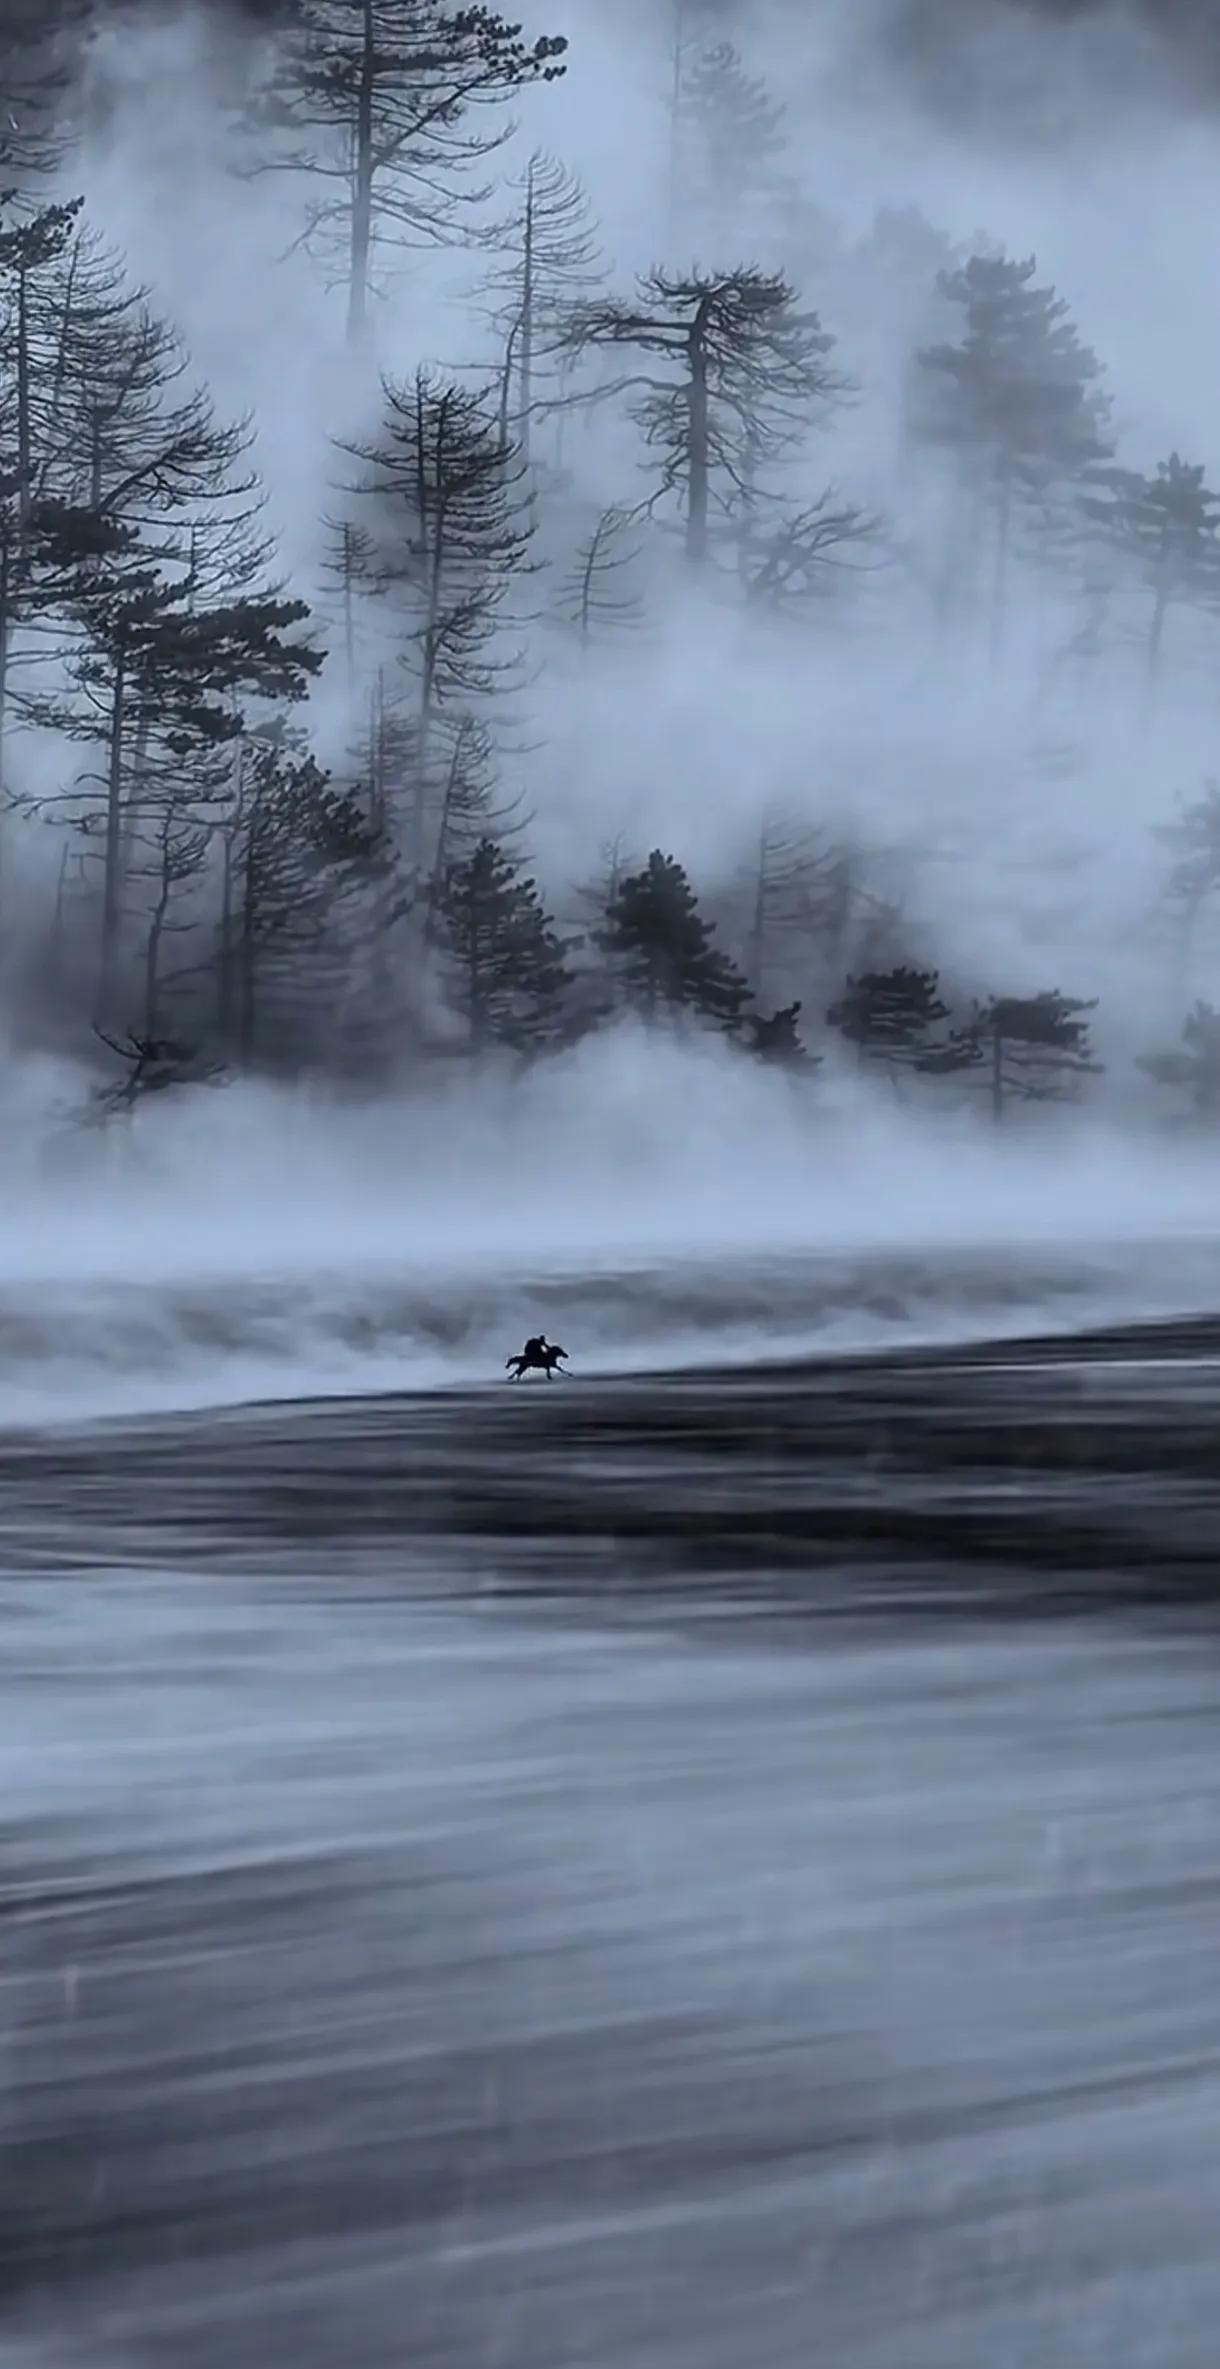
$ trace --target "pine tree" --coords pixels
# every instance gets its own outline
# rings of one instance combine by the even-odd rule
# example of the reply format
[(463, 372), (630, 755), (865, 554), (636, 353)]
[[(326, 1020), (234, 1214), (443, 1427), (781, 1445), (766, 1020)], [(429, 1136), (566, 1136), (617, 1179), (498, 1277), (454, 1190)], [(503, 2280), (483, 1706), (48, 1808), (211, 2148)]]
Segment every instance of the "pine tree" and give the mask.
[(591, 642), (597, 633), (628, 629), (638, 624), (644, 611), (641, 596), (631, 585), (631, 572), (640, 559), (640, 544), (627, 541), (632, 515), (614, 504), (603, 510), (590, 536), (581, 544), (561, 588), (559, 614), (564, 622), (575, 627), (583, 644)]
[(845, 573), (855, 572), (866, 563), (849, 555), (876, 543), (882, 528), (878, 517), (828, 488), (816, 501), (782, 516), (776, 524), (758, 523), (757, 503), (745, 489), (740, 507), (739, 564), (746, 595), (753, 606), (776, 613), (830, 597)]
[(291, 733), (278, 726), (242, 742), (231, 801), (220, 832), (223, 862), (215, 973), (218, 1033), (227, 1050), (245, 1066), (293, 1043), (333, 1045), (335, 1009), (344, 981), (344, 948), (329, 942), (378, 853), (377, 831), (350, 792), (337, 790)]
[(942, 1027), (950, 1012), (940, 993), (938, 972), (901, 966), (884, 973), (872, 972), (848, 979), (843, 996), (828, 1010), (827, 1021), (855, 1048), (861, 1062), (874, 1062), (894, 1073), (901, 1069), (924, 1070), (937, 1063), (948, 1045)]
[(142, 1042), (158, 1041), (162, 1035), (163, 957), (167, 938), (191, 925), (176, 916), (183, 892), (199, 881), (207, 862), (212, 834), (208, 824), (199, 820), (188, 804), (166, 795), (158, 815), (151, 817), (148, 826), (134, 830), (127, 877), (134, 884), (148, 880), (152, 889), (144, 944)]
[(515, 442), (526, 464), (530, 461), (533, 419), (539, 381), (560, 341), (557, 331), (566, 309), (589, 294), (603, 276), (604, 267), (587, 195), (578, 177), (559, 159), (537, 150), (513, 185), (514, 211), (489, 235), (506, 256), (484, 285), (483, 293), (496, 298), (495, 322), (502, 344), (498, 407), (500, 441), (507, 448)]
[(70, 247), (80, 209), (79, 201), (35, 209), (15, 204), (11, 193), (0, 199), (0, 789), (5, 785), (5, 739), (11, 699), (14, 640), (19, 631), (53, 612), (63, 570), (62, 535), (53, 530), (49, 540), (40, 530), (45, 513), (39, 501), (44, 441), (58, 431), (53, 380), (38, 346), (37, 321), (42, 280), (55, 270)]
[(142, 605), (155, 579), (164, 601), (193, 607), (230, 602), (251, 585), (269, 554), (252, 529), (259, 501), (258, 484), (245, 465), (250, 431), (218, 423), (205, 390), (184, 384), (188, 364), (180, 346), (87, 227), (73, 204), (12, 212), (0, 239), (0, 296), (12, 334), (0, 353), (0, 768), (8, 709), (20, 701), (22, 676), (45, 683), (48, 654), (79, 672), (89, 640), (108, 633), (125, 599)]
[(1097, 998), (1090, 1001), (1064, 996), (1056, 989), (1028, 997), (998, 997), (977, 1008), (968, 1032), (969, 1043), (977, 1045), (989, 1060), (992, 1115), (999, 1122), (1011, 1097), (1040, 1101), (1074, 1095), (1083, 1076), (1100, 1074), (1102, 1065), (1092, 1057), (1089, 1022), (1085, 1016), (1097, 1008)]
[(1101, 472), (1099, 487), (1085, 502), (1086, 514), (1121, 554), (1135, 564), (1153, 596), (1145, 643), (1149, 675), (1154, 678), (1160, 665), (1168, 616), (1173, 607), (1188, 605), (1213, 609), (1220, 605), (1220, 495), (1207, 485), (1203, 465), (1185, 463), (1175, 451), (1149, 478), (1125, 469)]
[(328, 622), (334, 626), (343, 652), (346, 688), (349, 701), (354, 705), (359, 673), (360, 616), (362, 596), (368, 591), (373, 559), (372, 537), (350, 520), (324, 520), (325, 542), (321, 563), (322, 593), (319, 605)]
[(899, 456), (909, 460), (911, 447), (931, 425), (942, 426), (936, 381), (930, 382), (920, 355), (928, 348), (951, 343), (960, 328), (960, 310), (946, 293), (966, 255), (916, 204), (878, 209), (867, 233), (852, 248), (840, 301), (844, 334), (873, 358), (873, 371), (861, 366), (866, 382), (897, 360), (901, 401), (897, 417)]
[(188, 358), (175, 334), (152, 312), (145, 289), (130, 283), (123, 266), (82, 219), (80, 201), (35, 210), (10, 204), (0, 238), (0, 300), (8, 333), (0, 376), (0, 411), (12, 443), (21, 506), (50, 501), (162, 535), (159, 558), (167, 559), (166, 528), (181, 521), (176, 551), (184, 565), (204, 519), (220, 515), (228, 528), (247, 521), (256, 505), (257, 479), (241, 466), (251, 443), (247, 425), (218, 425), (206, 391), (188, 382)]
[(739, 0), (668, 0), (667, 14), (657, 12), (668, 50), (666, 79), (669, 120), (669, 226), (672, 233), (678, 229), (683, 193), (683, 99), (685, 82), (694, 60), (731, 33)]
[(788, 170), (784, 104), (773, 99), (764, 79), (750, 75), (737, 48), (727, 39), (699, 49), (687, 60), (681, 81), (678, 111), (678, 173), (683, 218), (706, 236), (709, 230), (718, 238), (754, 225), (759, 209), (777, 209), (796, 189)]
[(799, 1000), (766, 1016), (751, 1016), (747, 1023), (751, 1037), (751, 1050), (757, 1057), (773, 1066), (784, 1068), (796, 1074), (812, 1074), (820, 1065), (820, 1059), (810, 1054), (801, 1039), (798, 1027), (802, 1006)]
[(0, 185), (23, 185), (62, 166), (74, 143), (71, 101), (72, 86), (81, 61), (80, 52), (95, 19), (92, 0), (12, 0), (6, 0), (0, 20)]
[(299, 701), (321, 664), (320, 654), (294, 633), (309, 617), (303, 602), (243, 598), (202, 612), (191, 607), (182, 589), (138, 558), (114, 572), (103, 589), (91, 584), (83, 621), (89, 639), (72, 666), (80, 697), (75, 705), (54, 697), (37, 705), (37, 718), (74, 738), (101, 743), (102, 773), (72, 795), (71, 805), (100, 811), (103, 834), (103, 879), (95, 1016), (100, 1024), (109, 1018), (114, 993), (122, 924), (125, 810), (133, 763), (139, 779), (154, 734), (179, 769), (213, 754), (243, 729), (238, 700), (243, 697), (282, 702)]
[(615, 962), (624, 999), (650, 1023), (688, 1011), (731, 1031), (739, 1025), (751, 990), (729, 957), (712, 946), (713, 926), (703, 919), (686, 873), (675, 859), (655, 849), (643, 869), (620, 880), (607, 906), (598, 944)]
[(520, 506), (520, 470), (478, 395), (421, 372), (409, 384), (386, 383), (385, 429), (375, 441), (346, 447), (365, 467), (361, 485), (374, 552), (369, 571), (400, 636), (400, 663), (411, 685), (409, 778), (401, 824), (408, 868), (419, 881), (442, 879), (452, 850), (446, 831), (459, 790), (473, 806), (475, 769), (486, 783), (494, 774), (493, 727), (518, 679), (516, 648), (505, 644), (506, 607), (515, 581), (527, 567), (531, 528)]
[(708, 559), (712, 510), (735, 519), (744, 500), (755, 506), (762, 496), (759, 473), (769, 461), (794, 450), (844, 383), (828, 362), (834, 341), (815, 313), (801, 313), (788, 281), (747, 264), (727, 273), (676, 275), (656, 270), (640, 279), (638, 305), (609, 300), (574, 309), (564, 339), (573, 356), (622, 347), (654, 356), (669, 367), (666, 382), (634, 372), (598, 386), (588, 400), (600, 402), (637, 389), (631, 409), (650, 449), (658, 455), (655, 503), (676, 492), (684, 512), (686, 556), (699, 566)]
[(467, 1025), (469, 1046), (477, 1052), (499, 1043), (522, 1051), (559, 1032), (563, 1000), (569, 984), (564, 947), (542, 905), (537, 886), (493, 839), (483, 838), (467, 858), (448, 867), (441, 906), (442, 945), (447, 959), (444, 978), (446, 996)]
[(748, 863), (743, 861), (734, 879), (731, 904), (733, 944), (755, 996), (761, 1003), (789, 984), (794, 963), (804, 969), (809, 946), (836, 914), (841, 888), (842, 851), (798, 818), (774, 806), (763, 813)]
[[(930, 345), (921, 352), (927, 398), (919, 424), (922, 435), (957, 452), (963, 465), (970, 514), (969, 538), (977, 552), (989, 525), (992, 549), (990, 589), (987, 604), (993, 653), (1000, 648), (1005, 624), (1007, 575), (1019, 504), (1036, 500), (1044, 505), (1057, 491), (1081, 489), (1110, 450), (1100, 364), (1080, 340), (1065, 302), (1052, 287), (1035, 283), (1036, 259), (974, 254), (960, 268), (941, 276), (940, 291), (962, 319), (959, 340)], [(971, 585), (972, 568), (962, 570), (962, 591)]]
[(463, 207), (487, 195), (468, 181), (469, 170), (502, 144), (512, 127), (505, 122), (480, 130), (475, 119), (527, 84), (559, 78), (566, 39), (544, 36), (533, 43), (487, 6), (448, 9), (440, 0), (299, 0), (294, 22), (274, 45), (272, 73), (248, 110), (251, 126), (272, 144), (252, 169), (302, 174), (310, 187), (305, 236), (325, 253), (339, 252), (350, 342), (364, 336), (378, 259), (387, 249), (438, 245), (460, 235)]

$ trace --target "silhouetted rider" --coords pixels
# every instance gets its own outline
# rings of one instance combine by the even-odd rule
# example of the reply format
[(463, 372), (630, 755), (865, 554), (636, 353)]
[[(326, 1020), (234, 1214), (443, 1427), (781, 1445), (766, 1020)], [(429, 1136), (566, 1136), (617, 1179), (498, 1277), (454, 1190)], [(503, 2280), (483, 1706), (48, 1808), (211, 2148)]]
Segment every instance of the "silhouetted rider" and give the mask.
[(543, 1361), (547, 1347), (545, 1336), (539, 1335), (528, 1338), (524, 1345), (523, 1356), (526, 1361)]

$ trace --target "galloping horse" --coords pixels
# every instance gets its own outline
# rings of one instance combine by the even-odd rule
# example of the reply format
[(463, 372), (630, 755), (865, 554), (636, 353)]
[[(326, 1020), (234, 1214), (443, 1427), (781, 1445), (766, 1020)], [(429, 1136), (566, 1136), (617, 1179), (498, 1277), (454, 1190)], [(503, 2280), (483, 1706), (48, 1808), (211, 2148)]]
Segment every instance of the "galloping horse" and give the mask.
[(544, 1371), (549, 1382), (556, 1371), (562, 1371), (561, 1361), (569, 1354), (560, 1346), (548, 1344), (543, 1336), (535, 1336), (527, 1340), (522, 1352), (506, 1360), (506, 1369), (514, 1380), (519, 1381), (525, 1372), (531, 1370)]

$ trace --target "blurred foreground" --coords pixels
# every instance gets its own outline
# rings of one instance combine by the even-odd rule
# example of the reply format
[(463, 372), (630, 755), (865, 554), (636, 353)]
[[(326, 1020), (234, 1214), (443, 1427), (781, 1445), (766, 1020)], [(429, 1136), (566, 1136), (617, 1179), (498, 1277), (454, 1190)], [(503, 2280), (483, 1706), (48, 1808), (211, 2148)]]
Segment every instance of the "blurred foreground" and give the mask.
[(1, 2129), (0, 2363), (497, 2369), (1213, 2369), (1220, 2304), (1220, 1638), (1214, 1616), (1219, 1366), (1199, 1332), (1021, 1353), (258, 1409), (0, 1443)]

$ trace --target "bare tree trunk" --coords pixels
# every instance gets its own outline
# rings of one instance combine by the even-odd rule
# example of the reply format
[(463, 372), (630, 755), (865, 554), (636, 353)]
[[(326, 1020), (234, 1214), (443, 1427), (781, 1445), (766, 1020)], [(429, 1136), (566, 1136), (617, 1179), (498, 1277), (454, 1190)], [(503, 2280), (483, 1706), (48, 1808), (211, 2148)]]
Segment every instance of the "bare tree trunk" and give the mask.
[(58, 869), (55, 900), (53, 909), (50, 944), (50, 970), (52, 978), (58, 983), (62, 973), (67, 895), (67, 877), (69, 865), (69, 848), (65, 845), (62, 850)]
[(239, 983), (238, 1050), (243, 1064), (249, 1064), (253, 1057), (256, 1029), (257, 975), (257, 811), (248, 817), (242, 888), (241, 933), (239, 951)]
[(159, 1019), (159, 959), (164, 929), (172, 888), (172, 873), (170, 855), (171, 811), (167, 809), (162, 835), (161, 850), (161, 867), (158, 894), (151, 918), (145, 954), (144, 979), (144, 1034), (151, 1041), (156, 1037)]
[[(431, 522), (432, 542), (429, 566), (428, 606), (423, 640), (418, 723), (417, 777), (413, 816), (412, 861), (417, 877), (422, 870), (425, 855), (427, 776), (434, 708), (435, 680), (438, 657), (437, 630), (440, 613), (447, 531), (445, 485), (447, 458), (445, 447), (446, 410), (443, 402), (437, 412), (435, 467), (435, 514)], [(423, 389), (421, 383), (417, 399), (417, 438), (421, 459), (421, 497), (423, 493)], [(421, 498), (420, 509), (421, 538), (427, 535), (426, 499)]]
[(6, 774), (6, 737), (8, 694), (8, 672), (10, 641), (10, 607), (12, 556), (11, 546), (6, 535), (0, 543), (0, 897), (4, 886), (4, 862), (3, 857), (5, 784)]
[(748, 591), (750, 566), (753, 555), (757, 492), (757, 467), (758, 455), (756, 434), (752, 428), (746, 431), (741, 470), (742, 525), (738, 541), (738, 571), (743, 585)]
[(373, 113), (375, 74), (375, 30), (372, 0), (362, 0), (362, 39), (351, 167), (351, 216), (348, 291), (347, 336), (349, 347), (361, 346), (367, 336), (369, 279), (373, 220)]
[(217, 993), (217, 1025), (222, 1045), (227, 1049), (230, 1043), (232, 1026), (232, 1001), (235, 827), (226, 827), (222, 843), (221, 911), (220, 918)]
[(588, 643), (591, 636), (591, 625), (593, 590), (605, 523), (605, 512), (591, 538), (581, 579), (579, 621), (582, 642)]
[(120, 884), (128, 878), (139, 813), (141, 788), (147, 769), (148, 744), (150, 736), (150, 717), (141, 715), (137, 724), (126, 795), (123, 800), (118, 866)]
[(121, 907), (122, 760), (126, 710), (126, 662), (121, 643), (116, 654), (108, 743), (106, 827), (100, 955), (94, 1018), (100, 1023), (109, 1016), (119, 938)]
[(436, 943), (438, 921), (448, 855), (448, 837), (461, 760), (468, 728), (464, 721), (458, 728), (446, 781), (435, 851), (429, 880), (424, 931), (424, 945), (431, 947)]
[(481, 1050), (485, 1042), (486, 1028), (485, 1000), (483, 996), (478, 931), (472, 911), (467, 964), (467, 985), (469, 1004), (469, 1039), (472, 1050)]
[(17, 504), (19, 542), (23, 543), (27, 533), (32, 499), (32, 439), (29, 330), (28, 271), (23, 264), (18, 270), (16, 355), (17, 377), (17, 463), (18, 471)]
[[(370, 820), (378, 836), (385, 834), (387, 819), (386, 740), (384, 696), (384, 670), (379, 668), (373, 690), (370, 717)], [(383, 1013), (388, 1006), (392, 987), (389, 942), (395, 883), (391, 874), (384, 882), (374, 901), (372, 958), (371, 965), (374, 995)]]
[(689, 333), (688, 348), (690, 370), (688, 432), (688, 504), (686, 555), (693, 565), (703, 565), (707, 558), (710, 466), (709, 439), (710, 430), (706, 340), (708, 299), (701, 300)]
[(343, 610), (343, 623), (346, 675), (349, 701), (354, 696), (356, 673), (355, 646), (355, 628), (353, 594), (354, 561), (352, 528), (345, 523), (342, 530)]
[(517, 342), (522, 325), (519, 313), (512, 323), (506, 343), (503, 365), (501, 369), (498, 412), (498, 433), (501, 446), (507, 450), (511, 436), (511, 412), (512, 384)]
[(518, 422), (518, 436), (523, 460), (528, 467), (530, 456), (534, 334), (535, 268), (535, 159), (531, 158), (528, 171), (524, 236), (522, 281), (520, 395)]
[(756, 994), (762, 1001), (766, 938), (766, 873), (768, 846), (765, 825), (759, 835), (754, 907), (748, 949), (748, 963)]

